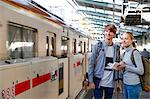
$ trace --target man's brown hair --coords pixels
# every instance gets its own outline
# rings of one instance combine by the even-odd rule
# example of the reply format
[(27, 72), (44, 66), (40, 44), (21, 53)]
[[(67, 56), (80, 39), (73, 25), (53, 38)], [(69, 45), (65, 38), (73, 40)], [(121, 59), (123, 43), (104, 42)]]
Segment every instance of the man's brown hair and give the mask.
[(113, 24), (109, 24), (105, 26), (105, 31), (107, 29), (111, 31), (109, 32), (112, 32), (116, 34), (117, 29), (115, 25)]

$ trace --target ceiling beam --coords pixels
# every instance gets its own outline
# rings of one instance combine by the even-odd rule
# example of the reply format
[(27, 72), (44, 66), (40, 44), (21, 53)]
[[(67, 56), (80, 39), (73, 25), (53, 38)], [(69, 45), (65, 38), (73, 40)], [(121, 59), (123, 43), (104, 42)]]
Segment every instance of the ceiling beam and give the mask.
[[(99, 21), (100, 20), (110, 22), (114, 21), (112, 19), (99, 17), (99, 18), (87, 17), (84, 18), (90, 19), (94, 19)], [(114, 20), (115, 23), (120, 23), (120, 21), (118, 20)]]
[[(74, 0), (81, 6), (90, 7), (100, 9), (104, 9), (110, 11), (114, 11), (115, 9), (115, 12), (120, 12), (121, 14), (122, 6), (123, 5), (109, 3), (105, 2), (96, 1), (88, 0)], [(113, 6), (114, 4), (115, 8), (114, 10)]]
[(101, 26), (105, 26), (105, 24), (99, 23), (95, 22), (97, 23), (89, 23), (91, 24)]
[(150, 0), (126, 0), (128, 1), (132, 1), (137, 2), (141, 4), (145, 4), (150, 3)]
[(120, 17), (122, 17), (118, 15), (114, 15), (114, 17), (113, 16), (112, 14), (108, 14), (100, 12), (91, 11), (85, 10), (80, 10), (82, 9), (76, 11), (81, 12), (88, 14), (89, 15), (99, 16), (102, 17), (114, 18), (115, 20), (117, 20), (115, 19), (120, 20)]
[[(92, 21), (101, 22), (106, 23), (104, 22), (109, 23), (113, 23), (113, 20), (104, 19), (98, 18), (93, 18), (87, 17), (85, 18)], [(120, 24), (120, 22), (115, 20), (114, 23), (119, 24)]]

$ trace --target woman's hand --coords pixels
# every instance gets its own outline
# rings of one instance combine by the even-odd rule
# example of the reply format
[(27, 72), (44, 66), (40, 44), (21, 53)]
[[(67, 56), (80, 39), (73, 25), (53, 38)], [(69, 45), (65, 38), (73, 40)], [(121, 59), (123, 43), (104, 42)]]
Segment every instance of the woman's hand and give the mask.
[(113, 66), (114, 70), (115, 70), (119, 71), (125, 69), (125, 64), (122, 60), (120, 63), (115, 63), (114, 68)]
[(118, 67), (120, 64), (119, 63), (115, 63), (113, 67), (113, 69), (118, 71)]
[(125, 62), (121, 61), (118, 66), (118, 68), (117, 66), (118, 70), (121, 70), (125, 69), (126, 65), (125, 66)]

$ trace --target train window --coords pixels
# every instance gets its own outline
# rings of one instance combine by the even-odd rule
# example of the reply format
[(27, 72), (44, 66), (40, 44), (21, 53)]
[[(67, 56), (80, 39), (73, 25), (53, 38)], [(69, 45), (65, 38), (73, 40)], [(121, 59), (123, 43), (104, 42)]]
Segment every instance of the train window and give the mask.
[(25, 29), (22, 29), (22, 39), (23, 37), (22, 44), (23, 42), (26, 44), (23, 44), (22, 49), (22, 54), (23, 54), (22, 58), (30, 58), (35, 57), (35, 46), (34, 46), (36, 39), (34, 38), (36, 38), (35, 34), (37, 33), (33, 33), (36, 31), (27, 29), (23, 28)]
[(46, 42), (46, 55), (49, 56), (56, 56), (56, 34), (49, 31), (47, 31)]
[(61, 57), (67, 57), (68, 45), (68, 38), (63, 36), (61, 38), (62, 43), (61, 41)]
[(55, 41), (54, 37), (51, 37), (51, 55), (54, 56), (55, 56)]
[(93, 45), (93, 44), (91, 44), (91, 51), (92, 53)]
[(14, 59), (21, 57), (20, 51), (21, 53), (21, 48), (17, 46), (20, 45), (17, 43), (21, 42), (21, 34), (20, 36), (21, 29), (18, 27), (13, 26), (9, 26), (9, 35), (8, 40), (9, 48), (10, 56), (13, 60)]
[(46, 56), (49, 56), (49, 36), (46, 36)]
[(78, 47), (78, 52), (81, 53), (82, 53), (82, 41), (80, 41)]
[(87, 52), (89, 52), (89, 45), (88, 47), (89, 43), (88, 41), (87, 46)]
[(73, 53), (76, 53), (76, 38), (75, 40), (74, 38), (72, 46), (73, 45), (72, 47), (73, 49)]
[(84, 42), (84, 54), (86, 51), (86, 42)]
[(22, 59), (26, 58), (30, 58), (35, 57), (35, 52), (36, 54), (35, 50), (36, 38), (36, 33), (35, 33), (37, 30), (27, 27), (19, 25), (15, 25), (9, 24), (8, 27), (8, 43), (9, 41), (8, 46), (9, 54), (10, 58), (15, 59), (22, 58)]

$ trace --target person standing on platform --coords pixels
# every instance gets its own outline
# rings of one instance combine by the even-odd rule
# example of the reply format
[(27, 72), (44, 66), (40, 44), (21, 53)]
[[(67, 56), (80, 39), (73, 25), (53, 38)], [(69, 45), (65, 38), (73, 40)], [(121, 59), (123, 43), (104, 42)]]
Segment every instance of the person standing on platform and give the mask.
[(117, 49), (120, 49), (118, 45), (114, 44), (113, 41), (112, 41), (115, 36), (117, 29), (114, 24), (109, 24), (105, 26), (104, 31), (104, 37), (105, 37), (104, 41), (100, 41), (96, 44), (94, 46), (92, 50), (92, 53), (90, 58), (89, 59), (89, 69), (88, 73), (89, 81), (89, 88), (94, 89), (94, 98), (97, 99), (102, 99), (103, 95), (105, 99), (112, 99), (114, 87), (114, 75), (115, 77), (114, 72), (115, 74), (113, 67), (116, 62), (117, 58)]
[(147, 51), (145, 47), (141, 53), (142, 56), (148, 59), (150, 59), (150, 52)]
[[(144, 71), (142, 60), (141, 56), (139, 51), (135, 50), (135, 44), (133, 40), (134, 40), (133, 34), (129, 32), (127, 32), (122, 35), (122, 45), (125, 49), (125, 53), (124, 53), (122, 61), (119, 64), (121, 65), (118, 65), (118, 69), (118, 70), (122, 70), (120, 69), (119, 68), (123, 67), (124, 68), (123, 71), (124, 71), (123, 74), (124, 92), (124, 95), (125, 99), (139, 99), (141, 91), (142, 91), (142, 88), (140, 83), (140, 79), (139, 75), (143, 75)], [(131, 59), (131, 55), (133, 55), (135, 62), (135, 66)]]

